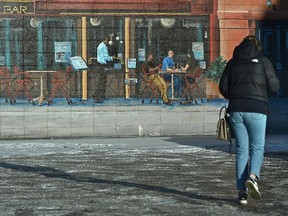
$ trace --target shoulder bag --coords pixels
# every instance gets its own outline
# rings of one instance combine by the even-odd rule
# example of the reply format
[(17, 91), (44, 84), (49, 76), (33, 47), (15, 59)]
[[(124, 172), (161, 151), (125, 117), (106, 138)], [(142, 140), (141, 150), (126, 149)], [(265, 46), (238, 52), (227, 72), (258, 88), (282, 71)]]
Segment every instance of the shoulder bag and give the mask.
[(224, 106), (220, 109), (219, 115), (219, 119), (217, 125), (216, 135), (217, 139), (224, 140), (232, 140), (230, 139), (234, 138), (231, 126), (230, 127), (229, 117), (227, 112), (227, 108), (228, 107)]

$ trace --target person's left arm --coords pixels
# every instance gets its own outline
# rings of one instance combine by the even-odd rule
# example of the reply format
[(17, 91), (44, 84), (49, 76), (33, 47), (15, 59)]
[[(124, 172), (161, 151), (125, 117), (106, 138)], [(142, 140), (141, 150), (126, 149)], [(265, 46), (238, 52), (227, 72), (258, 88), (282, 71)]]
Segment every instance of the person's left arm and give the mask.
[(267, 86), (268, 84), (268, 89), (273, 92), (277, 92), (280, 88), (280, 82), (277, 76), (276, 75), (274, 68), (271, 61), (267, 58), (268, 57), (263, 56), (262, 57), (258, 59), (260, 60), (264, 68), (266, 76)]
[(167, 70), (166, 68), (167, 72), (175, 72), (176, 71), (175, 68), (175, 64), (173, 60), (174, 59), (169, 59), (168, 61)]
[(187, 71), (190, 66), (188, 63), (184, 66), (186, 67), (182, 67), (180, 68), (184, 71)]

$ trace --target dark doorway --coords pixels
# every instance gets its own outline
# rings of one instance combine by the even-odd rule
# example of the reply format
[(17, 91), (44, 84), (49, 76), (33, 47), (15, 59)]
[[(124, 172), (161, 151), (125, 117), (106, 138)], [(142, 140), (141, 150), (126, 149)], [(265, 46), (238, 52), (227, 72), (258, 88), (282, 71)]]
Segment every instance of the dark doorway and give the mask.
[(261, 42), (263, 46), (263, 51), (265, 56), (266, 56), (271, 60), (273, 64), (278, 77), (279, 77), (281, 87), (279, 92), (275, 95), (269, 95), (271, 96), (284, 97), (288, 96), (288, 21), (277, 21), (269, 22), (259, 22), (257, 28), (257, 32)]

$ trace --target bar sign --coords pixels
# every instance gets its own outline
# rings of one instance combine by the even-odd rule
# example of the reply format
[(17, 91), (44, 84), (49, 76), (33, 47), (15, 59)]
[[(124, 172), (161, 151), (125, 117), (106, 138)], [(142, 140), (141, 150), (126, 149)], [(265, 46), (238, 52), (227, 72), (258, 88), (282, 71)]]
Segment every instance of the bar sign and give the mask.
[(9, 15), (10, 14), (32, 14), (34, 9), (34, 3), (32, 2), (1, 2), (0, 5), (0, 14), (5, 14)]

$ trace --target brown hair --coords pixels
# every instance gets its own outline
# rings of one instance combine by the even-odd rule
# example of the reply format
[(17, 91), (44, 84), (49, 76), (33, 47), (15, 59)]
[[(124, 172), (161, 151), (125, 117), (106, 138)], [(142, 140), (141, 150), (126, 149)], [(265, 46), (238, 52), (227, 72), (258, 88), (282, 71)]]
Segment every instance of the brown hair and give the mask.
[(262, 47), (260, 43), (260, 42), (257, 37), (253, 35), (248, 35), (250, 36), (247, 36), (243, 39), (245, 40), (249, 40), (253, 42), (259, 51), (262, 51)]
[(110, 40), (109, 36), (104, 36), (103, 39), (103, 41), (107, 41), (105, 40), (109, 41)]
[(148, 56), (152, 54), (154, 54), (153, 51), (148, 51), (147, 53), (147, 57)]

